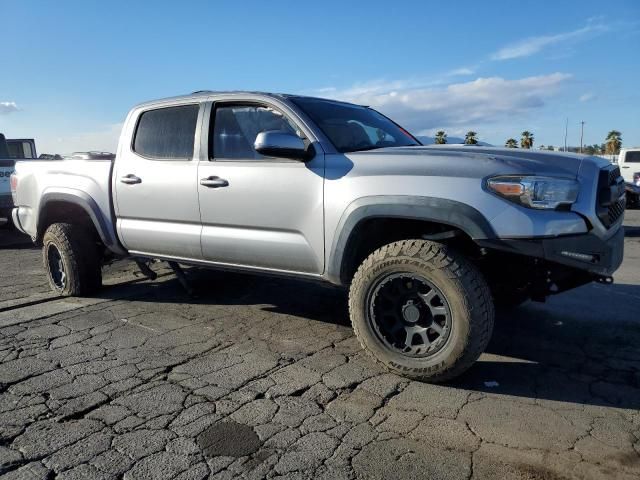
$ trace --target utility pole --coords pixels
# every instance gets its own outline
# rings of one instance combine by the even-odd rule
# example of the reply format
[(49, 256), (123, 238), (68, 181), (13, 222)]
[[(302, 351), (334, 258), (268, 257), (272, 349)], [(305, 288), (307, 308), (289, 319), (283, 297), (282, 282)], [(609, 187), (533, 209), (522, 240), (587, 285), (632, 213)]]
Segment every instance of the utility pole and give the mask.
[(568, 122), (568, 116), (566, 119), (565, 127), (564, 144), (564, 152), (567, 152), (567, 140)]
[(581, 127), (580, 146), (580, 153), (583, 153), (583, 137), (584, 127), (585, 121), (581, 121)]

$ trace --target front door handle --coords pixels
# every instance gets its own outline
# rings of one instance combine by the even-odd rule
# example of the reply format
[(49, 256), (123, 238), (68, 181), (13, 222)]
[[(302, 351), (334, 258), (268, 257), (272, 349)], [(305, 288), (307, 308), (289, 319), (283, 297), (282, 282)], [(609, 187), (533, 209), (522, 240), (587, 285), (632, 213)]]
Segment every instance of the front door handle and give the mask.
[(622, 168), (631, 168), (628, 166), (622, 166)]
[(225, 179), (215, 176), (209, 176), (211, 177), (204, 178), (200, 180), (200, 185), (205, 186), (211, 188), (216, 188), (225, 187), (229, 186), (229, 182)]
[(121, 177), (120, 180), (123, 183), (131, 185), (134, 184), (138, 184), (142, 182), (142, 180), (138, 177), (132, 174), (128, 174), (128, 175)]

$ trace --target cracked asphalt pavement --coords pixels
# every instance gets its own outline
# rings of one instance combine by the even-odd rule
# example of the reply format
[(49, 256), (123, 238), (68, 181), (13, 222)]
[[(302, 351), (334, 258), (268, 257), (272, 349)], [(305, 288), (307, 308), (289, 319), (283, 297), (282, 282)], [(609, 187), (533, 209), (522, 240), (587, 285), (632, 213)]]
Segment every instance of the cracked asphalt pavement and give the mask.
[(592, 284), (541, 303), (529, 303), (512, 312), (499, 312), (493, 340), (481, 359), (464, 377), (442, 386), (407, 380), (379, 369), (362, 352), (350, 329), (344, 292), (295, 281), (191, 269), (187, 272), (197, 290), (197, 298), (188, 297), (173, 274), (161, 263), (153, 267), (161, 274), (155, 282), (142, 278), (128, 261), (105, 267), (105, 287), (98, 298), (58, 299), (48, 291), (38, 251), (16, 233), (0, 232), (0, 475), (7, 479), (125, 479), (285, 478), (289, 479), (414, 478), (443, 479), (491, 478), (542, 479), (604, 478), (638, 479), (640, 470), (640, 211), (628, 212), (625, 260), (613, 286)]

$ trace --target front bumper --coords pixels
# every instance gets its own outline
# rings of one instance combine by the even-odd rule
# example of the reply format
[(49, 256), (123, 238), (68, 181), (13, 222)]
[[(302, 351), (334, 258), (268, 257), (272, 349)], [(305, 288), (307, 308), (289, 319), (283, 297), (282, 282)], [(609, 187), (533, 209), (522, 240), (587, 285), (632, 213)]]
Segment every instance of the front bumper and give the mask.
[(479, 242), (481, 246), (526, 256), (540, 258), (557, 264), (564, 265), (593, 274), (595, 276), (610, 276), (618, 269), (622, 262), (624, 250), (624, 227), (619, 227), (617, 231), (606, 239), (601, 238), (592, 232), (584, 234), (563, 236), (551, 238), (525, 239), (493, 239)]
[(635, 194), (640, 195), (640, 186), (633, 184), (635, 183), (626, 182), (625, 184), (625, 188), (626, 192), (632, 193)]

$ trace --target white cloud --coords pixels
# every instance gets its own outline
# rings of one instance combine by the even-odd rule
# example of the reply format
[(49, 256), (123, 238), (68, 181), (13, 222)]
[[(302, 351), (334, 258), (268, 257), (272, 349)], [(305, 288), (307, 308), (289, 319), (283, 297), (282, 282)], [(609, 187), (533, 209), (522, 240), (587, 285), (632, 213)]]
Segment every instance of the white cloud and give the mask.
[(473, 75), (475, 72), (475, 68), (462, 67), (450, 71), (448, 74), (450, 76), (466, 76)]
[(531, 37), (502, 48), (491, 55), (491, 59), (500, 61), (530, 56), (539, 52), (545, 48), (554, 45), (575, 42), (587, 38), (591, 35), (599, 34), (608, 31), (610, 27), (601, 23), (598, 18), (588, 19), (587, 25), (581, 28), (572, 31), (551, 35)]
[(593, 93), (591, 91), (580, 96), (579, 99), (580, 102), (587, 102), (596, 98), (596, 95)]
[(2, 101), (4, 102), (0, 102), (0, 115), (6, 115), (15, 112), (19, 110), (16, 103), (14, 102), (10, 102)]
[(341, 91), (336, 89), (331, 92), (331, 97), (373, 107), (381, 111), (413, 131), (420, 132), (434, 128), (474, 127), (484, 122), (498, 121), (516, 115), (520, 115), (545, 105), (545, 100), (555, 95), (571, 75), (563, 73), (554, 73), (547, 75), (535, 76), (512, 80), (497, 77), (481, 78), (468, 82), (450, 84), (446, 86), (412, 86), (410, 82), (397, 81), (362, 84)]

